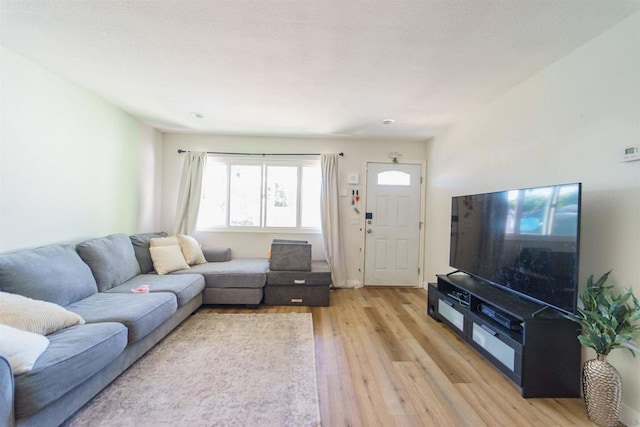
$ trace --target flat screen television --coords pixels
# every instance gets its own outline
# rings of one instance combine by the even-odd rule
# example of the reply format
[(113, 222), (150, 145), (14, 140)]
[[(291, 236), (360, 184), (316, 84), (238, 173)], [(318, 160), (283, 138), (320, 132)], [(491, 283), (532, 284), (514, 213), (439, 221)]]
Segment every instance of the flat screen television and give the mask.
[(577, 301), (581, 196), (581, 183), (565, 184), (452, 197), (451, 221), (450, 266), (479, 279), (566, 313), (575, 313)]

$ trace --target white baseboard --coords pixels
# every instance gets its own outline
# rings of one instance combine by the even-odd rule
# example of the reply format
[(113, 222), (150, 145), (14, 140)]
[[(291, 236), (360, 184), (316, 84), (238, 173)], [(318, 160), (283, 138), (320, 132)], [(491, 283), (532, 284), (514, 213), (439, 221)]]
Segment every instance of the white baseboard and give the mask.
[(360, 288), (363, 286), (361, 282), (358, 280), (347, 280), (346, 284), (348, 288), (356, 288), (354, 289)]
[(640, 426), (640, 412), (639, 412), (624, 404), (621, 404), (621, 413), (619, 419), (620, 422), (629, 427), (636, 427)]

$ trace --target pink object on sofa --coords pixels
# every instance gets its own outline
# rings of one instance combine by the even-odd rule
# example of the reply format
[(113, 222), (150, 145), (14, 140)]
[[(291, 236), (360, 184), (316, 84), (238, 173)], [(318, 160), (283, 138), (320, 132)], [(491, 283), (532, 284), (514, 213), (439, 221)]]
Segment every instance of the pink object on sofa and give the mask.
[(132, 293), (148, 293), (150, 289), (150, 285), (140, 285), (139, 287), (132, 289), (131, 290)]

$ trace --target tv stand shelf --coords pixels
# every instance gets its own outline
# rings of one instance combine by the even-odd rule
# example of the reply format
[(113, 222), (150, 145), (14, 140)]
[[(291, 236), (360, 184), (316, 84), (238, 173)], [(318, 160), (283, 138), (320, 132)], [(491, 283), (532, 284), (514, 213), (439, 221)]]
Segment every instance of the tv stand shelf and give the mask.
[(434, 311), (436, 319), (443, 322), (520, 387), (522, 397), (579, 397), (580, 379), (580, 345), (577, 339), (578, 329), (575, 323), (565, 318), (557, 311), (524, 298), (463, 273), (437, 276), (437, 298), (429, 297), (435, 301)]

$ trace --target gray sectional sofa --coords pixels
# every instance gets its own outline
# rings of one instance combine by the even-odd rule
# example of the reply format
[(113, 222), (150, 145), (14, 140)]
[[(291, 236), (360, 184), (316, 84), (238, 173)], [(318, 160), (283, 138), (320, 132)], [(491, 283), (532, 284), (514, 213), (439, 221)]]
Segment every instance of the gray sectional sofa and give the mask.
[[(14, 376), (6, 358), (0, 353), (0, 425), (35, 426), (57, 426), (74, 413), (204, 303), (213, 304), (260, 304), (268, 266), (267, 259), (231, 259), (229, 249), (203, 250), (208, 262), (170, 275), (158, 275), (152, 272), (149, 251), (149, 239), (160, 234), (153, 233), (130, 236), (119, 234), (89, 240), (76, 245), (53, 245), (0, 255), (0, 291), (54, 303), (81, 316), (87, 323), (63, 329), (46, 336), (51, 343), (27, 373)], [(130, 291), (144, 284), (150, 287), (149, 293), (134, 293)]]

